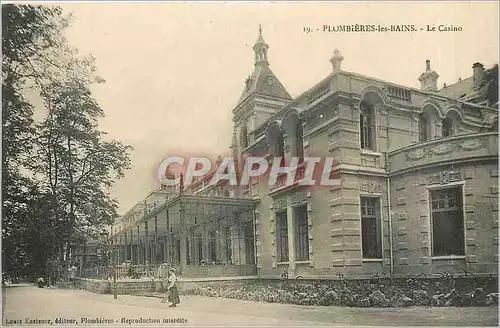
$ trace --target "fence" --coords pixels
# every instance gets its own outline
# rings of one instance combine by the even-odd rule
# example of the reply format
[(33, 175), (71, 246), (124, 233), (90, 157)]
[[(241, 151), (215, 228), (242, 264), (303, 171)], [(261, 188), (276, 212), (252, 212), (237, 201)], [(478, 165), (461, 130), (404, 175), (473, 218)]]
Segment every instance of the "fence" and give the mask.
[[(83, 269), (81, 275), (82, 278), (99, 279), (113, 279), (114, 274), (116, 271), (116, 279), (130, 279), (153, 278), (161, 278), (165, 276), (167, 270), (165, 265), (119, 265), (115, 267), (109, 266), (102, 266), (90, 268)], [(166, 268), (162, 271), (161, 268)]]
[[(172, 265), (164, 263), (165, 264), (135, 265), (120, 265), (116, 266), (116, 279), (142, 279), (146, 278), (153, 279), (165, 279), (168, 275), (168, 269), (172, 267), (176, 270), (177, 276), (189, 278), (202, 277), (246, 276), (257, 274), (256, 265), (213, 265), (193, 266), (189, 265), (183, 270), (179, 265)], [(99, 266), (101, 267), (87, 268), (82, 270), (81, 275), (82, 278), (98, 279), (113, 279), (114, 272), (114, 268), (110, 266)]]

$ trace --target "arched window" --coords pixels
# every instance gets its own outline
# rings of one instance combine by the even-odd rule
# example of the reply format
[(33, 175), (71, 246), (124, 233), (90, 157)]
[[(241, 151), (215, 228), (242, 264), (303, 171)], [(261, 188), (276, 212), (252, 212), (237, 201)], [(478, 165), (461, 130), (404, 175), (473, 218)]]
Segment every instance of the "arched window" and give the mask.
[(454, 128), (452, 120), (449, 118), (444, 118), (442, 122), (442, 136), (445, 137), (453, 136), (455, 132), (455, 128)]
[(367, 149), (375, 151), (375, 127), (374, 110), (373, 106), (365, 102), (361, 102), (360, 107), (360, 129), (361, 149)]
[(298, 119), (296, 123), (295, 134), (295, 147), (296, 147), (294, 156), (300, 157), (299, 158), (299, 159), (303, 158), (304, 154), (303, 143), (303, 131), (302, 122)]
[(246, 126), (242, 126), (240, 133), (240, 143), (241, 149), (244, 149), (248, 147), (248, 141), (247, 130)]
[(418, 126), (419, 130), (419, 142), (424, 142), (429, 140), (430, 133), (429, 132), (429, 121), (427, 116), (425, 113), (421, 113), (419, 116)]
[(275, 148), (275, 156), (284, 158), (285, 154), (284, 149), (284, 138), (282, 133), (280, 132), (277, 137), (276, 139)]

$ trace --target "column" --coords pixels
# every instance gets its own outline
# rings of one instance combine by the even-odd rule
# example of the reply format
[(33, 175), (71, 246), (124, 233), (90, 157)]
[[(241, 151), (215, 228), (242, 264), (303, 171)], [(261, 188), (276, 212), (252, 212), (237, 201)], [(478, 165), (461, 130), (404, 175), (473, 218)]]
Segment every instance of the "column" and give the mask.
[(180, 208), (179, 212), (180, 216), (180, 227), (181, 225), (180, 234), (180, 251), (181, 263), (180, 263), (183, 270), (187, 265), (187, 247), (186, 243), (187, 241), (186, 237), (185, 216), (185, 204), (182, 200), (180, 203)]
[(127, 241), (127, 238), (128, 232), (125, 232), (124, 237), (124, 244), (125, 250), (124, 254), (125, 258), (125, 262), (127, 262), (129, 259), (129, 245)]
[(117, 252), (117, 260), (116, 264), (119, 265), (121, 262), (122, 264), (123, 251), (123, 247), (122, 236), (121, 233), (118, 239)]
[(137, 264), (141, 264), (140, 248), (140, 228), (138, 224), (137, 229)]
[(239, 236), (240, 252), (240, 265), (245, 265), (247, 260), (247, 255), (245, 235), (245, 224), (240, 224), (239, 227), (239, 233), (238, 231)]
[(202, 247), (202, 256), (204, 261), (209, 265), (212, 263), (209, 260), (209, 247), (208, 230), (208, 226), (207, 221), (206, 223), (205, 220), (202, 223), (202, 229), (201, 233), (202, 241), (201, 239)]
[(295, 278), (295, 261), (296, 257), (295, 252), (295, 223), (294, 210), (292, 206), (291, 197), (287, 197), (287, 225), (288, 239), (289, 259), (288, 274), (289, 278)]
[(117, 265), (121, 264), (123, 262), (124, 252), (124, 245), (122, 240), (123, 238), (123, 237), (120, 233), (119, 240), (118, 251), (119, 253)]
[(148, 224), (147, 220), (144, 224), (145, 232), (145, 238), (144, 242), (145, 248), (145, 264), (148, 265), (150, 261), (150, 252), (149, 237)]
[(156, 264), (157, 262), (157, 249), (158, 237), (157, 239), (158, 231), (158, 222), (157, 217), (156, 215), (154, 219), (155, 229), (153, 247), (153, 255), (154, 253), (153, 259), (153, 263)]
[(146, 267), (146, 276), (149, 277), (149, 271), (150, 253), (150, 246), (149, 241), (150, 243), (148, 232), (149, 234), (148, 227), (148, 223), (146, 220), (144, 223), (145, 234), (144, 243), (144, 260)]
[(225, 243), (225, 234), (224, 228), (221, 220), (218, 221), (217, 229), (219, 233), (217, 235), (217, 257), (221, 263), (225, 263), (226, 256)]
[(117, 263), (117, 260), (119, 252), (119, 236), (118, 236), (116, 238), (115, 236), (112, 246), (112, 248), (110, 249), (111, 261), (110, 265), (111, 264)]
[(241, 227), (239, 222), (238, 222), (234, 225), (232, 225), (230, 229), (231, 237), (232, 256), (232, 260), (234, 265), (238, 265), (242, 264), (242, 257), (241, 236)]
[(133, 242), (134, 238), (133, 233), (133, 229), (131, 229), (130, 234), (130, 259), (133, 264), (134, 260), (134, 255)]
[(163, 244), (163, 263), (168, 263), (168, 237), (169, 231), (167, 231), (167, 232), (163, 239), (164, 239)]
[(224, 256), (223, 258), (225, 262), (223, 263), (230, 265), (231, 265), (231, 260), (230, 251), (231, 253), (230, 247), (231, 239), (230, 230), (230, 226), (224, 226), (223, 230), (224, 246), (223, 252)]
[(169, 212), (170, 211), (166, 210), (166, 233), (164, 239), (164, 250), (163, 259), (164, 263), (172, 262), (171, 256), (169, 256), (169, 246), (168, 248), (170, 238), (170, 234), (169, 217)]

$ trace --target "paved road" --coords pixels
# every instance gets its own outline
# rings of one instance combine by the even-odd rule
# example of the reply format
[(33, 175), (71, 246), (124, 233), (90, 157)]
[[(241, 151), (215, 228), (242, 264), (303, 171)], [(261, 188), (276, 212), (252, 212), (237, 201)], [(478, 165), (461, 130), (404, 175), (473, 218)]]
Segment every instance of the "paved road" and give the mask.
[[(293, 305), (263, 303), (195, 296), (182, 296), (180, 307), (170, 308), (160, 303), (158, 298), (118, 295), (118, 299), (114, 300), (112, 295), (100, 295), (78, 290), (41, 289), (26, 285), (16, 287), (7, 286), (4, 291), (3, 317), (2, 322), (5, 326), (19, 326), (14, 320), (20, 320), (24, 323), (26, 318), (33, 320), (50, 320), (54, 326), (57, 318), (77, 320), (78, 324), (66, 322), (63, 327), (88, 325), (97, 326), (95, 319), (113, 320), (111, 325), (132, 327), (141, 326), (374, 326), (498, 326), (498, 307), (468, 308), (418, 308), (392, 309), (326, 307), (309, 307)], [(158, 319), (160, 323), (143, 324), (132, 321), (139, 318), (148, 319)], [(180, 319), (183, 323), (168, 323), (173, 319)], [(133, 320), (123, 322), (121, 318)], [(101, 326), (111, 326), (104, 322)], [(167, 323), (163, 323), (165, 317)]]

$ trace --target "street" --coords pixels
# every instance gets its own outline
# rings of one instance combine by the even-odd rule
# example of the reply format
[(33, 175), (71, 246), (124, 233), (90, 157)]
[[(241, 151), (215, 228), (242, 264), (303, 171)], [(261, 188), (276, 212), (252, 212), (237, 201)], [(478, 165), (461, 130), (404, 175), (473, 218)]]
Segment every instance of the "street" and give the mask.
[(62, 290), (47, 288), (40, 289), (30, 285), (11, 285), (3, 289), (2, 325), (12, 327), (31, 324), (41, 327), (48, 325), (61, 325), (65, 327), (75, 325), (110, 326), (219, 326), (374, 326), (498, 326), (498, 311), (496, 306), (477, 308), (402, 308), (394, 309), (327, 307), (261, 303), (227, 299), (196, 296), (181, 296), (181, 304), (176, 308), (169, 308), (167, 304), (161, 304), (159, 298), (118, 295), (118, 299), (114, 300), (112, 295), (102, 295), (80, 290)]

